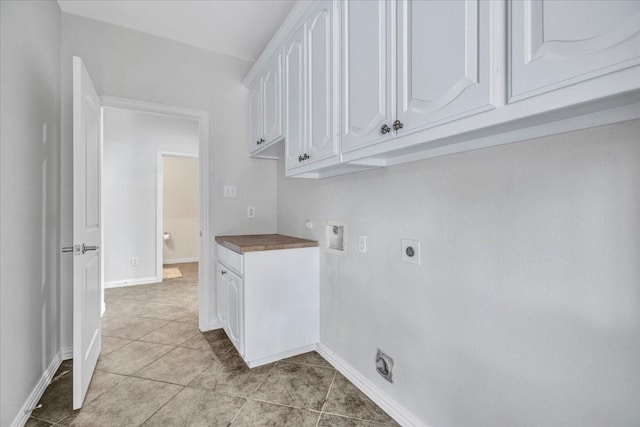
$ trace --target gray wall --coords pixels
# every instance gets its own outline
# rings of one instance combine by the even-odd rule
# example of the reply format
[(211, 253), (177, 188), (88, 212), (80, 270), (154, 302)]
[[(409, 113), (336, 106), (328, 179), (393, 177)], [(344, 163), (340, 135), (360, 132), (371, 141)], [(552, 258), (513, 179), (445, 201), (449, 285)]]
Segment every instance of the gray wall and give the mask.
[[(58, 272), (58, 188), (60, 73), (60, 11), (56, 2), (1, 1), (0, 6), (0, 84), (1, 88), (0, 121), (0, 329), (0, 425), (7, 426), (16, 418), (29, 395), (59, 351)], [(46, 142), (43, 142), (43, 127), (46, 123)]]
[[(157, 266), (158, 245), (164, 246), (164, 241), (157, 240), (158, 186), (158, 152), (167, 152), (198, 155), (199, 135), (198, 121), (193, 119), (106, 107), (103, 111), (103, 160), (102, 183), (103, 187), (104, 275), (105, 286), (127, 282), (144, 281), (149, 284), (163, 279), (157, 276)], [(131, 257), (139, 258), (139, 265), (131, 266)], [(194, 234), (198, 246), (198, 230)], [(199, 159), (191, 159), (197, 165)], [(197, 193), (197, 183), (193, 191)], [(196, 201), (196, 218), (198, 205)]]
[[(212, 178), (210, 184), (210, 228), (214, 234), (253, 233), (275, 232), (276, 226), (276, 162), (249, 159), (247, 155), (248, 124), (248, 93), (241, 81), (252, 63), (165, 39), (76, 16), (62, 13), (62, 82), (61, 239), (63, 244), (71, 244), (71, 176), (69, 172), (71, 161), (71, 64), (73, 55), (81, 57), (91, 75), (99, 95), (109, 95), (208, 111), (210, 115), (210, 156), (209, 161)], [(71, 347), (72, 330), (71, 307), (71, 262), (64, 259), (61, 266), (62, 347)], [(237, 184), (238, 197), (234, 199), (222, 199), (222, 185)], [(247, 205), (256, 205), (257, 219), (246, 219)]]
[[(616, 426), (640, 424), (640, 143), (640, 121), (616, 125), (318, 181), (284, 178), (281, 162), (278, 181), (278, 232), (324, 240), (323, 221), (330, 219), (348, 222), (348, 256), (342, 257), (324, 253), (321, 257), (321, 342), (428, 426)], [(395, 383), (390, 385), (374, 372), (374, 358), (377, 346), (395, 358)], [(400, 239), (419, 239), (422, 244), (422, 266), (400, 263)], [(357, 239), (360, 234), (368, 235), (368, 253), (358, 254)], [(316, 223), (312, 232), (303, 228), (306, 218)]]

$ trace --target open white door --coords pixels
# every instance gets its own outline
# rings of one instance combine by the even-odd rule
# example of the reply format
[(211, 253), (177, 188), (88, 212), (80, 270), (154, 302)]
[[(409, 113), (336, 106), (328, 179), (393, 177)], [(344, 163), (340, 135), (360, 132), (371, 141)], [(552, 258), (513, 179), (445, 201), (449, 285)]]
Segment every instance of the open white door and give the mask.
[(101, 142), (101, 108), (99, 99), (89, 75), (80, 57), (73, 57), (73, 240), (74, 244), (73, 259), (73, 409), (79, 409), (82, 405), (97, 362), (101, 347), (101, 302), (100, 259), (99, 252), (101, 243), (100, 190)]

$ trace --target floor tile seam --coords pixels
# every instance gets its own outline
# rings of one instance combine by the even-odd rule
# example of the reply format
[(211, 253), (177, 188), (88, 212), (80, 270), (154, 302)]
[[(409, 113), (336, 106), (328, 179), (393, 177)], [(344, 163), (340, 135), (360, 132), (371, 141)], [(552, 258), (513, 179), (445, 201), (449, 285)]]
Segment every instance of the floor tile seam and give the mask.
[[(146, 368), (160, 359), (169, 353), (173, 351), (179, 347), (175, 346), (170, 346), (174, 348), (162, 354), (157, 358), (135, 371), (130, 374), (121, 374), (124, 375), (133, 376), (137, 373)], [(158, 343), (149, 343), (151, 344), (156, 344)], [(163, 345), (165, 344), (157, 344), (159, 345)], [(136, 341), (139, 342), (143, 342), (141, 341)], [(150, 344), (146, 342), (145, 342), (145, 343)]]
[(183, 391), (185, 387), (184, 386), (179, 390), (170, 398), (155, 411), (141, 422), (137, 426), (141, 426), (147, 421), (151, 418), (163, 408), (176, 397), (179, 393)]
[[(172, 382), (167, 380), (162, 380), (154, 378), (145, 377), (137, 373), (140, 371), (136, 371), (136, 372), (128, 376), (135, 378), (148, 380), (167, 384), (176, 385), (183, 387), (188, 387), (192, 388), (205, 389), (204, 387), (200, 388), (188, 385), (193, 382), (196, 378), (191, 379), (188, 384), (184, 384)], [(198, 372), (198, 375), (205, 371), (209, 366), (210, 368), (210, 364), (207, 368), (203, 368), (202, 370)], [(208, 389), (206, 390), (210, 390), (212, 389)], [(143, 367), (141, 370), (144, 369)]]
[(190, 383), (196, 380), (194, 379), (187, 385), (184, 387), (193, 389), (198, 390), (206, 391), (231, 397), (245, 399), (245, 400), (249, 398), (249, 396), (235, 393), (227, 391), (216, 389), (218, 388), (211, 388), (203, 386), (190, 385), (192, 384)]
[(334, 383), (337, 375), (337, 370), (334, 370), (334, 373), (331, 382), (329, 386), (322, 405), (320, 412), (323, 413), (328, 401), (329, 396)]
[[(127, 346), (131, 345), (134, 343), (155, 344), (161, 345), (169, 347), (173, 347), (173, 349), (169, 350), (169, 352), (174, 350), (174, 349), (178, 347), (177, 345), (161, 343), (156, 342), (144, 341), (139, 338), (137, 339), (125, 339), (129, 341), (130, 341), (119, 348), (111, 352), (105, 354), (105, 356), (112, 354), (122, 349)], [(119, 338), (117, 337), (110, 337), (113, 338)], [(161, 357), (167, 353), (164, 353)], [(119, 339), (123, 339), (125, 338), (121, 338)]]
[(269, 371), (259, 383), (254, 390), (250, 392), (248, 396), (251, 396), (256, 393), (266, 380), (271, 374), (278, 364), (280, 362), (275, 362)]
[[(56, 424), (56, 421), (53, 421), (43, 418), (32, 415), (30, 415), (29, 418), (33, 418), (39, 421), (48, 423), (54, 425)], [(59, 422), (68, 417), (69, 416), (64, 416), (66, 417), (64, 417), (57, 421)]]
[(250, 400), (263, 403), (266, 403), (278, 406), (286, 407), (288, 408), (300, 410), (321, 414), (321, 411), (315, 409), (303, 407), (289, 405), (277, 402), (271, 401), (266, 400), (253, 397), (247, 397), (247, 400)]
[(245, 399), (245, 400), (240, 408), (236, 413), (232, 419), (229, 423), (228, 426), (231, 426), (236, 419), (240, 413), (244, 408), (246, 405), (248, 401), (248, 399)]
[[(143, 338), (147, 337), (146, 336), (146, 335), (136, 340), (131, 340), (134, 341), (146, 343), (158, 344), (174, 346), (175, 347), (188, 348), (190, 347), (185, 347), (181, 345), (197, 335), (198, 334), (193, 334), (195, 335), (190, 336), (184, 341), (177, 344), (175, 343), (171, 343), (156, 341), (144, 340)], [(150, 334), (153, 333), (152, 331)]]

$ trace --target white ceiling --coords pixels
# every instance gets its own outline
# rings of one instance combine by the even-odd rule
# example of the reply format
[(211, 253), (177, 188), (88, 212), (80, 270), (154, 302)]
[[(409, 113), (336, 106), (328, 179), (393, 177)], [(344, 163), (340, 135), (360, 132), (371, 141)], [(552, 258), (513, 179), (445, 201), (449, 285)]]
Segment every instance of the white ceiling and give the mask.
[(148, 0), (57, 0), (62, 11), (170, 39), (217, 52), (248, 60), (255, 61), (293, 6), (294, 0)]

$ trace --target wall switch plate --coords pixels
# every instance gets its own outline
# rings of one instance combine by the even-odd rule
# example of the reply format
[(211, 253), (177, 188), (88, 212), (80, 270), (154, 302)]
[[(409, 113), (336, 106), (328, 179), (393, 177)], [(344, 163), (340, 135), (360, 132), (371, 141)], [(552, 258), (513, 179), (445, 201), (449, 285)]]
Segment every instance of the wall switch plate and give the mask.
[(224, 185), (224, 190), (223, 194), (224, 198), (236, 198), (236, 186), (234, 185)]
[(358, 249), (360, 253), (366, 253), (367, 249), (367, 236), (365, 235), (361, 235), (359, 236), (358, 245)]
[(139, 266), (139, 258), (137, 257), (132, 257), (131, 260), (131, 266)]
[(247, 218), (255, 218), (255, 206), (248, 206), (247, 209)]
[(402, 239), (401, 243), (402, 251), (402, 262), (410, 263), (420, 265), (420, 241), (416, 240)]

